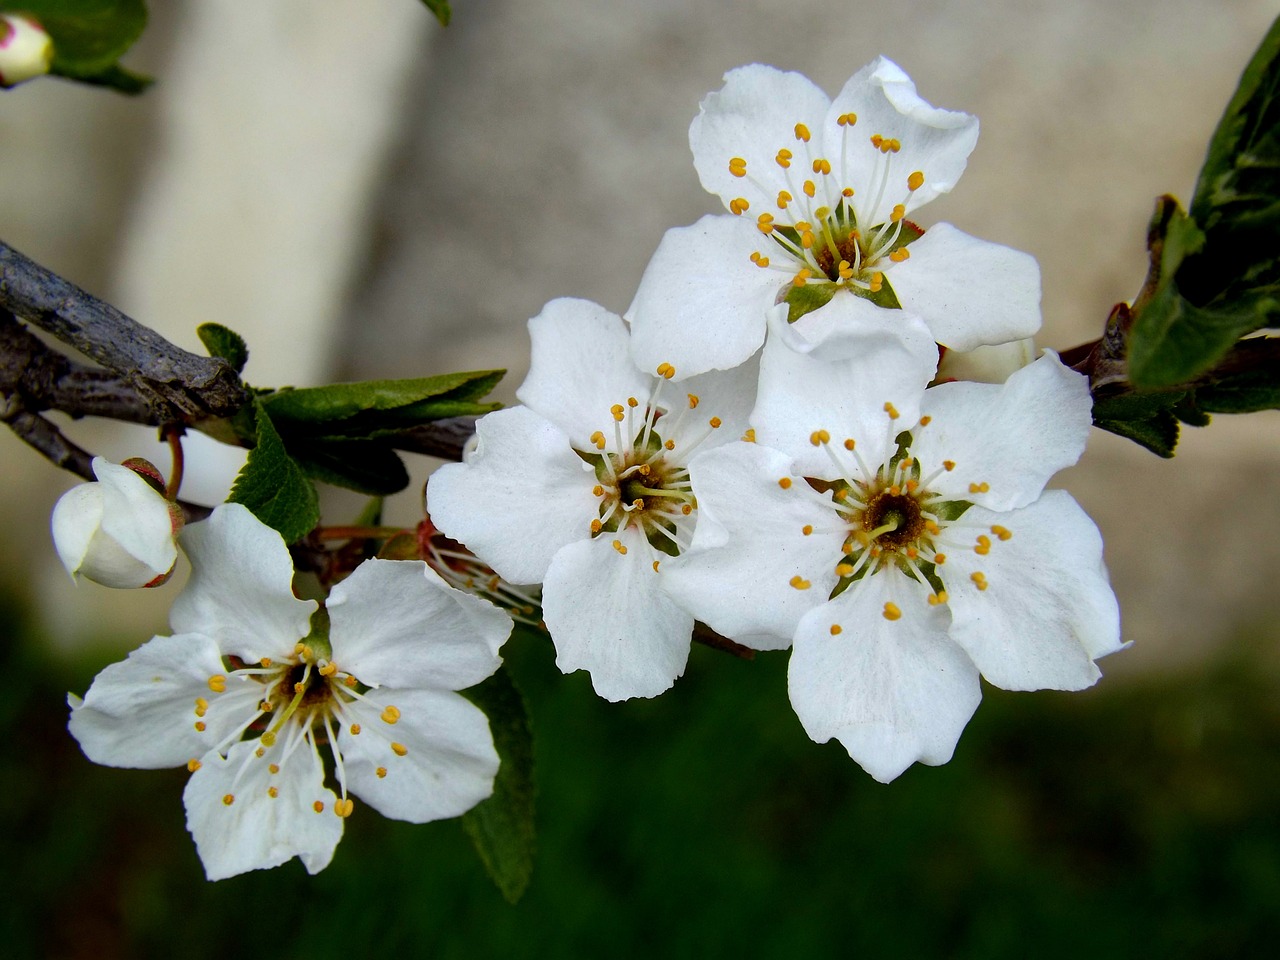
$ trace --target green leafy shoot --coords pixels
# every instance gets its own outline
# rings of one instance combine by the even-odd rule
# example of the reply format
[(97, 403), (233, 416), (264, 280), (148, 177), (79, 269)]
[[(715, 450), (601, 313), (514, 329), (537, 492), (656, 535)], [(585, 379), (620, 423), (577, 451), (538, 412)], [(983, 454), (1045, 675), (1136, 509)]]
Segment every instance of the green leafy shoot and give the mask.
[(237, 373), (242, 373), (249, 355), (247, 344), (241, 336), (228, 328), (217, 323), (204, 323), (197, 328), (197, 334), (211, 356), (219, 357), (227, 361)]
[(228, 501), (244, 504), (261, 521), (279, 532), (288, 544), (301, 539), (317, 525), (320, 515), (316, 490), (298, 463), (287, 452), (282, 439), (263, 404), (258, 400), (256, 404), (256, 442), (234, 484)]

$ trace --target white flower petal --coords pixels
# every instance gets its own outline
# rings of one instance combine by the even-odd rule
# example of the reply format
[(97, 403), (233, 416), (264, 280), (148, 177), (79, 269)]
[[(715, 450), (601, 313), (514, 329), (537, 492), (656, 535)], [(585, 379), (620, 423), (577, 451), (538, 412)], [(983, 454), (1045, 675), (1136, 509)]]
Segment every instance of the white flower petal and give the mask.
[(293, 564), (287, 548), (279, 534), (256, 518), (241, 504), (229, 503), (216, 508), (207, 520), (185, 526), (179, 539), (192, 564), (192, 576), (171, 609), (170, 622), (173, 631), (198, 633), (214, 638), (224, 655), (234, 655), (248, 662), (288, 656), (299, 639), (310, 632), (310, 617), (318, 604), (297, 599), (292, 592)]
[[(386, 817), (420, 823), (461, 815), (491, 794), (499, 762), (484, 713), (457, 693), (433, 690), (382, 690), (367, 692), (365, 701), (346, 708), (360, 724), (361, 733), (352, 736), (350, 724), (344, 724), (337, 736), (350, 791)], [(394, 706), (400, 714), (393, 726), (379, 717), (386, 706)]]
[(493, 673), (502, 662), (497, 652), (510, 633), (512, 622), (508, 615), (493, 604), (449, 586), (421, 561), (367, 560), (333, 590), (326, 604), (330, 615), (333, 661), (367, 685), (457, 690), (472, 686)]
[[(787, 455), (750, 443), (735, 443), (695, 457), (689, 466), (698, 503), (698, 517), (691, 548), (679, 557), (662, 563), (659, 571), (665, 590), (697, 618), (724, 636), (757, 649), (786, 649), (802, 615), (824, 601), (838, 580), (835, 570), (846, 534), (834, 510), (829, 494), (819, 495), (798, 478), (791, 480)], [(792, 584), (795, 577), (808, 586), (799, 589)]]
[(998, 344), (979, 346), (970, 351), (946, 350), (939, 364), (937, 377), (940, 381), (957, 380), (1000, 384), (1005, 382), (1011, 374), (1034, 362), (1037, 356), (1034, 339), (1029, 338)]
[(542, 581), (553, 556), (568, 543), (590, 536), (590, 522), (598, 516), (598, 498), (591, 492), (597, 481), (593, 470), (570, 448), (568, 436), (548, 420), (522, 406), (490, 413), (476, 423), (477, 448), (466, 463), (444, 465), (429, 477), (427, 493), (428, 507), (433, 522), (448, 536), (464, 544), (508, 582), (530, 585)]
[[(758, 402), (751, 418), (759, 442), (793, 456), (797, 474), (833, 480), (840, 474), (825, 450), (810, 442), (813, 432), (826, 429), (835, 447), (852, 437), (865, 461), (874, 468), (892, 452), (894, 435), (916, 423), (923, 389), (936, 367), (937, 349), (922, 321), (908, 313), (875, 308), (871, 313), (853, 303), (859, 298), (841, 295), (789, 327), (779, 314), (762, 355)], [(885, 405), (890, 404), (900, 415), (891, 427)], [(799, 338), (807, 342), (808, 356), (793, 348)], [(856, 309), (856, 323), (847, 312)]]
[(1083, 452), (1092, 420), (1092, 404), (1086, 378), (1062, 365), (1056, 356), (1050, 353), (1011, 375), (1003, 385), (962, 382), (945, 383), (926, 391), (920, 410), (932, 418), (928, 427), (916, 431), (911, 451), (926, 472), (936, 469), (946, 460), (956, 464), (953, 470), (939, 474), (929, 488), (949, 499), (967, 500), (994, 510), (1006, 510), (1026, 505), (1036, 499), (1054, 473), (1075, 463)]
[[(670, 411), (656, 426), (659, 435), (676, 443), (671, 456), (686, 463), (690, 454), (686, 453), (696, 443), (698, 452), (740, 440), (749, 426), (749, 418), (755, 404), (759, 372), (759, 358), (757, 354), (731, 370), (709, 372), (660, 388), (659, 402)], [(687, 411), (679, 409), (689, 403), (688, 396), (697, 397), (697, 408)], [(713, 429), (709, 423), (713, 417), (720, 424)]]
[[(892, 164), (890, 178), (877, 218), (859, 205), (859, 212), (870, 224), (885, 219), (893, 204), (902, 201), (909, 212), (952, 189), (963, 172), (978, 137), (978, 119), (968, 114), (933, 107), (920, 98), (912, 81), (897, 65), (882, 56), (852, 76), (829, 108), (825, 127), (827, 144), (839, 144), (844, 130), (835, 124), (838, 116), (852, 112), (859, 118), (846, 135), (851, 138), (849, 167), (854, 176), (855, 197), (865, 201), (877, 195), (879, 167), (863, 158), (875, 156), (854, 151), (852, 141), (856, 139), (860, 148), (873, 134), (900, 140), (901, 151), (880, 157)], [(924, 184), (904, 199), (907, 177), (917, 170), (924, 174)]]
[(773, 244), (756, 229), (754, 222), (731, 216), (706, 216), (691, 226), (668, 229), (643, 275), (634, 299), (625, 316), (632, 326), (631, 354), (638, 368), (652, 372), (661, 363), (673, 364), (678, 380), (714, 369), (733, 369), (753, 355), (764, 340), (766, 317), (788, 275), (756, 266), (749, 258), (754, 251), (768, 251)]
[[(778, 191), (789, 188), (783, 169), (774, 160), (780, 148), (788, 148), (803, 160), (806, 147), (796, 139), (795, 124), (807, 124), (814, 137), (820, 137), (821, 126), (830, 101), (826, 94), (803, 75), (753, 63), (727, 72), (723, 89), (706, 95), (690, 128), (689, 138), (695, 166), (704, 189), (720, 196), (726, 205), (739, 196), (751, 202), (750, 213), (773, 211)], [(731, 175), (728, 162), (734, 158), (746, 160), (746, 177)]]
[[(253, 870), (275, 867), (297, 856), (312, 875), (327, 867), (343, 831), (343, 819), (334, 813), (335, 794), (323, 786), (323, 769), (304, 744), (299, 746), (286, 762), (280, 763), (282, 750), (279, 745), (261, 757), (253, 756), (260, 742), (254, 740), (235, 743), (226, 759), (215, 753), (205, 757), (183, 791), (189, 827), (209, 880), (219, 880)], [(279, 773), (271, 774), (269, 763), (279, 763)], [(278, 792), (274, 798), (267, 791), (273, 786)], [(324, 806), (318, 813), (313, 805), (318, 802)]]
[(612, 439), (615, 424), (610, 408), (634, 396), (642, 406), (648, 399), (654, 377), (642, 373), (629, 359), (629, 331), (621, 318), (594, 303), (584, 300), (564, 298), (551, 301), (528, 323), (532, 343), (530, 373), (517, 391), (517, 398), (530, 409), (554, 423), (568, 435), (575, 449), (592, 450), (591, 435), (599, 430)]
[(1041, 325), (1040, 302), (1041, 296), (1040, 271), (1034, 256), (973, 237), (944, 222), (934, 226), (908, 247), (910, 258), (893, 266), (887, 277), (903, 309), (917, 313), (924, 318), (937, 342), (959, 351), (971, 350), (979, 346), (1026, 338), (1036, 333)]
[[(150, 769), (179, 766), (212, 750), (222, 739), (255, 715), (261, 687), (254, 682), (256, 690), (231, 682), (224, 693), (213, 693), (208, 679), (226, 672), (216, 643), (206, 636), (192, 635), (157, 636), (130, 653), (125, 660), (108, 666), (97, 675), (83, 700), (72, 698), (69, 728), (90, 760), (106, 765)], [(195, 713), (197, 699), (206, 700), (209, 706), (202, 716)], [(201, 722), (205, 730), (197, 730), (195, 723)]]
[[(799, 623), (790, 663), (788, 684), (792, 705), (810, 737), (820, 743), (835, 737), (867, 772), (882, 783), (893, 780), (915, 761), (936, 766), (949, 761), (962, 730), (982, 699), (977, 670), (962, 650), (947, 638), (947, 613), (925, 604), (925, 588), (890, 569), (863, 578), (835, 599), (807, 614)], [(885, 619), (885, 603), (894, 602), (902, 612), (899, 620)], [(841, 629), (833, 636), (833, 624)]]
[[(998, 513), (975, 506), (966, 512), (961, 523), (978, 527), (996, 526), (1013, 534), (1007, 541), (989, 533), (989, 552), (981, 556), (970, 549), (950, 551), (944, 570), (953, 623), (950, 636), (966, 650), (988, 681), (1004, 689), (1080, 689), (1092, 685), (1101, 674), (1092, 660), (1120, 649), (1119, 613), (1102, 558), (1102, 540), (1095, 525), (1069, 495), (1061, 491), (1046, 491), (1040, 499), (1021, 509)], [(969, 575), (981, 570), (987, 589), (978, 590)]]
[[(543, 587), (543, 615), (557, 651), (557, 666), (565, 673), (586, 668), (597, 693), (609, 701), (656, 696), (668, 689), (685, 670), (694, 619), (666, 594), (652, 565), (654, 559), (665, 560), (667, 555), (655, 552), (637, 530), (630, 528), (615, 534), (603, 533), (595, 539), (570, 544), (555, 555)], [(611, 545), (615, 539), (628, 551), (624, 556)]]

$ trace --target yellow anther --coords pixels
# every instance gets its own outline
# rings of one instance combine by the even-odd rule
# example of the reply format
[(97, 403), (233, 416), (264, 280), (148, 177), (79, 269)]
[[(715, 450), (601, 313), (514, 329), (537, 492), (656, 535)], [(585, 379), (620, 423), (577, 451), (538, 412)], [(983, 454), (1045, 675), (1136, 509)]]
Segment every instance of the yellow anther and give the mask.
[(225, 692), (227, 679), (224, 675), (218, 674), (209, 677), (207, 682), (209, 687), (213, 692), (218, 693)]
[(969, 486), (969, 491), (971, 494), (984, 493), (989, 492), (989, 484), (985, 482), (979, 483), (971, 483)]
[(700, 396), (695, 394), (689, 393), (691, 394), (687, 394), (687, 398), (689, 406), (689, 409), (695, 409), (700, 403)]
[(905, 206), (901, 204), (897, 204), (893, 208), (890, 215), (890, 220), (895, 223), (901, 221), (905, 216)]
[(980, 591), (987, 589), (989, 585), (984, 574), (980, 571), (971, 574), (970, 578)]
[(746, 159), (739, 157), (735, 157), (730, 159), (728, 166), (729, 172), (734, 176), (740, 178), (745, 177), (746, 173)]
[(874, 293), (878, 292), (882, 289), (883, 281), (883, 274), (879, 272), (872, 275), (869, 285), (870, 292)]
[(756, 438), (754, 428), (748, 428), (742, 438), (743, 441), (752, 443), (756, 442)]
[(854, 545), (851, 541), (847, 541), (841, 546), (842, 553), (847, 556), (852, 555), (855, 549)]
[(902, 461), (901, 459), (899, 466), (903, 469), (908, 469), (912, 467), (915, 463), (914, 458), (910, 457), (905, 457)]
[(813, 160), (812, 169), (815, 174), (824, 175), (829, 175), (831, 172), (831, 164), (827, 159), (821, 158)]
[(199, 717), (203, 717), (207, 711), (208, 707), (208, 702), (205, 698), (199, 697), (195, 699), (195, 714)]
[(274, 775), (279, 773), (280, 768), (277, 764), (271, 763), (268, 768), (270, 774)]
[(408, 750), (406, 746), (400, 743), (394, 742), (390, 745), (392, 750), (397, 756), (403, 757), (407, 754)]
[(830, 634), (833, 636), (837, 636), (842, 633), (842, 629), (841, 625), (837, 624), (832, 624), (829, 629)]
[(664, 362), (657, 365), (656, 372), (657, 375), (669, 380), (674, 376), (675, 370), (674, 366), (668, 362)]
[(812, 198), (816, 196), (816, 186), (812, 180), (804, 180), (802, 187), (803, 191), (808, 197)]
[(943, 466), (945, 470), (949, 472), (953, 470), (956, 466), (955, 461), (947, 460), (943, 462)]
[(652, 568), (655, 573), (657, 573), (659, 569), (660, 561), (654, 560), (652, 563)]
[(267, 795), (273, 799), (277, 798), (279, 793), (278, 788), (274, 786), (270, 786), (267, 790)]
[(909, 175), (907, 182), (910, 191), (918, 190), (924, 184), (924, 174), (920, 171), (915, 171)]
[(708, 422), (710, 426), (714, 429), (718, 429), (722, 424), (721, 418), (717, 417), (711, 417)]
[(694, 508), (692, 504), (684, 504), (681, 508), (682, 514), (686, 516), (691, 515)]
[(849, 261), (842, 259), (838, 265), (838, 273), (841, 279), (848, 280), (854, 276), (854, 272)]
[(931, 520), (926, 520), (925, 525), (927, 531), (931, 534), (936, 536), (941, 532), (941, 528), (935, 521), (930, 519)]
[(228, 793), (222, 798), (222, 802), (226, 805), (229, 806), (233, 804), (235, 799), (234, 794)]
[(325, 805), (322, 801), (317, 800), (313, 804), (313, 810), (318, 814), (323, 812)]
[(270, 667), (272, 662), (271, 658), (267, 657), (261, 658), (260, 665), (263, 667)]
[(648, 476), (652, 473), (652, 468), (650, 464), (639, 464), (636, 470), (643, 476)]
[(787, 206), (794, 198), (788, 191), (783, 190), (778, 193), (777, 201), (777, 205), (780, 209), (785, 210)]
[(814, 529), (812, 525), (805, 524), (802, 528), (802, 533), (804, 536), (808, 536), (812, 535)]
[(792, 281), (795, 286), (804, 286), (813, 272), (806, 268), (803, 268), (797, 272)]
[(895, 138), (885, 139), (882, 145), (882, 149), (888, 152), (898, 153), (902, 147), (900, 141)]
[(991, 527), (991, 532), (997, 536), (999, 540), (1006, 541), (1012, 538), (1012, 531), (1000, 525), (995, 525)]
[(307, 645), (303, 643), (301, 654), (305, 661), (309, 661), (313, 660), (313, 650)]
[(931, 421), (931, 416), (926, 415), (921, 417), (919, 422), (920, 426), (927, 426)]
[(802, 232), (800, 238), (802, 247), (807, 250), (812, 249), (815, 243), (815, 237), (812, 231), (807, 230)]
[(341, 818), (346, 818), (350, 816), (353, 811), (354, 804), (352, 799), (348, 798), (343, 798), (334, 802), (334, 811), (337, 816)]
[(754, 251), (750, 257), (750, 260), (758, 267), (764, 268), (769, 266), (770, 260), (767, 256), (762, 255), (759, 251)]
[(785, 148), (779, 150), (775, 158), (777, 164), (784, 168), (789, 168), (791, 159), (793, 155), (791, 151)]
[(892, 602), (886, 602), (884, 606), (883, 613), (884, 618), (891, 621), (895, 621), (901, 618), (902, 613), (899, 607)]
[(976, 544), (974, 548), (974, 552), (980, 555), (986, 555), (990, 552), (991, 544), (990, 538), (985, 535), (979, 535)]
[(908, 259), (910, 255), (909, 251), (905, 246), (890, 253), (889, 258), (892, 262), (899, 263), (903, 262)]
[(810, 441), (813, 446), (821, 446), (822, 444), (830, 442), (830, 435), (824, 428), (811, 432)]
[(196, 721), (194, 724), (194, 729), (198, 732), (204, 732), (206, 729), (206, 724), (202, 721)]
[(946, 560), (946, 553), (935, 553), (932, 562), (938, 566), (945, 564)]
[(849, 187), (844, 187), (841, 192), (842, 196), (849, 198), (853, 197), (855, 192), (853, 188)]
[(645, 507), (645, 503), (643, 498), (638, 497), (631, 502), (632, 507), (638, 510), (643, 510)]
[(376, 776), (381, 779), (386, 777), (387, 773), (387, 769), (384, 767), (378, 767), (375, 771)]
[(802, 123), (796, 123), (794, 130), (796, 139), (803, 142), (809, 142), (811, 138), (811, 135), (808, 127)]
[(295, 645), (293, 652), (296, 655), (301, 655), (307, 647), (301, 642), (300, 642)]
[(843, 442), (844, 449), (848, 451), (853, 451), (856, 446), (856, 441), (852, 438), (846, 438)]
[(877, 149), (883, 149), (882, 146), (884, 142), (884, 138), (879, 134), (874, 134), (869, 139), (871, 144)]
[(342, 681), (345, 686), (353, 688), (357, 686), (358, 682), (355, 676), (349, 675), (342, 679)]
[(613, 548), (621, 555), (626, 555), (628, 551), (627, 547), (619, 540), (615, 539), (612, 543)]
[(789, 582), (790, 586), (798, 590), (806, 590), (811, 587), (811, 583), (798, 575), (791, 577)]
[(888, 414), (891, 420), (895, 420), (901, 417), (899, 413), (891, 402), (886, 402), (883, 407), (884, 411)]
[(664, 448), (669, 451), (674, 450), (676, 445), (673, 439), (666, 439), (663, 444)]
[(296, 682), (293, 686), (293, 688), (295, 695), (301, 694), (306, 690), (306, 685), (302, 682)]
[(785, 490), (791, 488), (793, 480), (789, 477), (783, 477), (778, 480), (779, 487)]
[(735, 198), (730, 201), (729, 208), (732, 214), (736, 215), (740, 215), (749, 209), (750, 203), (744, 198)]
[(620, 404), (613, 404), (610, 409), (615, 422), (620, 422), (624, 419), (625, 415), (624, 407)]
[(889, 487), (889, 491), (890, 495), (896, 497), (901, 495), (902, 489), (899, 485), (894, 484)]
[(853, 126), (857, 121), (857, 114), (852, 112), (840, 115), (837, 119), (838, 126)]
[(905, 485), (906, 489), (909, 493), (913, 493), (919, 488), (919, 482), (916, 478), (908, 479)]
[(918, 549), (913, 546), (908, 546), (905, 551), (907, 557), (913, 560), (918, 557)]
[(629, 397), (627, 400), (627, 406), (632, 408), (636, 408), (638, 406), (638, 402), (637, 398), (633, 397)]
[(262, 758), (265, 754), (265, 748), (260, 746), (254, 751), (255, 757)]
[(947, 602), (948, 598), (946, 591), (939, 591), (938, 593), (929, 595), (927, 599), (929, 604), (932, 606), (936, 606)]
[(598, 534), (603, 529), (603, 523), (598, 519), (593, 519), (591, 522), (590, 527), (592, 534)]
[(842, 502), (848, 498), (850, 492), (848, 488), (840, 488), (835, 491), (833, 495), (835, 501)]
[(330, 661), (318, 669), (318, 673), (322, 676), (327, 677), (334, 675), (338, 669), (337, 663)]
[(385, 707), (380, 716), (381, 720), (386, 723), (392, 725), (398, 722), (401, 716), (401, 711), (393, 705), (389, 705)]
[(603, 432), (599, 431), (595, 431), (589, 438), (590, 442), (599, 450), (604, 450), (606, 444)]
[(852, 575), (855, 569), (852, 564), (844, 563), (840, 563), (835, 567), (835, 571), (840, 578), (847, 577)]
[(604, 488), (598, 484), (593, 487), (593, 495), (597, 497), (604, 495)]
[(761, 214), (758, 218), (757, 223), (757, 227), (760, 232), (767, 235), (772, 233), (774, 229), (773, 218), (770, 214)]
[(201, 768), (202, 764), (200, 760), (193, 758), (187, 762), (187, 768), (189, 772), (193, 773)]

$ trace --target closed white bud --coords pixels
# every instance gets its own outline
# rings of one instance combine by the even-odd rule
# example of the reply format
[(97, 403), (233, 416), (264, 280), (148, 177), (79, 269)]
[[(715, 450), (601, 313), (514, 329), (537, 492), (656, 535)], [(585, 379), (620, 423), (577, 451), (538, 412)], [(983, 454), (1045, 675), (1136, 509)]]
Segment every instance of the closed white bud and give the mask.
[(959, 380), (999, 384), (1005, 382), (1011, 374), (1033, 362), (1038, 354), (1033, 339), (1028, 338), (999, 344), (981, 346), (969, 351), (946, 350), (939, 364), (937, 375), (939, 381)]
[[(167, 580), (176, 562), (175, 536), (182, 523), (181, 510), (158, 491), (150, 480), (126, 466), (95, 457), (93, 467), (97, 482), (74, 486), (55, 505), (51, 520), (53, 539), (61, 561), (74, 578), (84, 577), (109, 587), (128, 588), (157, 586)], [(149, 463), (138, 467), (154, 477), (159, 475)]]
[(0, 14), (0, 87), (10, 87), (29, 79), (48, 73), (54, 54), (53, 44), (49, 36), (37, 21), (27, 16), (15, 14)]

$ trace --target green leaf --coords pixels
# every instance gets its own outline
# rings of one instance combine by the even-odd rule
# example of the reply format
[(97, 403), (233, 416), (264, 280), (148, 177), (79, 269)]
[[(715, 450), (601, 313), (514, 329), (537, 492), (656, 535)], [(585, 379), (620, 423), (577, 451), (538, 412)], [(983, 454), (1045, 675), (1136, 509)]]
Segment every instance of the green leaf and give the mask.
[(1184, 412), (1188, 422), (1194, 422), (1197, 411), (1185, 390), (1142, 393), (1126, 392), (1094, 397), (1093, 420), (1095, 426), (1131, 440), (1163, 457), (1173, 457), (1180, 430), (1178, 411)]
[(451, 9), (448, 0), (422, 0), (423, 4), (435, 15), (442, 26), (448, 26), (451, 19)]
[(228, 328), (216, 323), (205, 323), (197, 327), (197, 333), (201, 341), (211, 356), (219, 357), (227, 361), (237, 373), (242, 373), (249, 355), (247, 344), (241, 336)]
[(265, 397), (264, 401), (274, 419), (314, 424), (345, 420), (370, 411), (397, 412), (403, 417), (421, 422), (431, 418), (432, 400), (442, 405), (471, 403), (487, 394), (500, 379), (505, 371), (480, 371), (448, 374), (427, 378), (367, 381), (299, 389), (285, 389)]
[(493, 795), (464, 815), (462, 822), (488, 872), (508, 902), (515, 904), (527, 889), (533, 870), (535, 842), (535, 793), (532, 736), (523, 699), (504, 668), (481, 684), (462, 693), (486, 713), (501, 763), (495, 782)]
[(1171, 458), (1174, 454), (1179, 435), (1179, 424), (1177, 418), (1167, 409), (1146, 420), (1094, 420), (1095, 426), (1131, 440), (1162, 457)]
[(109, 86), (126, 93), (137, 93), (150, 84), (150, 79), (119, 66), (117, 61), (139, 38), (148, 22), (145, 0), (0, 0), (0, 10), (29, 13), (38, 18), (55, 44), (51, 73), (85, 82)]
[(281, 437), (262, 403), (259, 399), (256, 404), (256, 443), (234, 484), (228, 500), (244, 504), (263, 522), (278, 531), (287, 542), (292, 543), (309, 533), (319, 521), (318, 499), (314, 486), (286, 450)]
[(1214, 373), (1212, 380), (1196, 390), (1197, 404), (1206, 411), (1224, 413), (1245, 413), (1271, 409), (1280, 409), (1280, 338), (1261, 337), (1242, 340)]
[(403, 490), (409, 484), (409, 476), (399, 455), (383, 442), (350, 440), (324, 443), (313, 446), (301, 444), (291, 447), (292, 455), (304, 473), (312, 479), (339, 486), (372, 496), (386, 496)]

